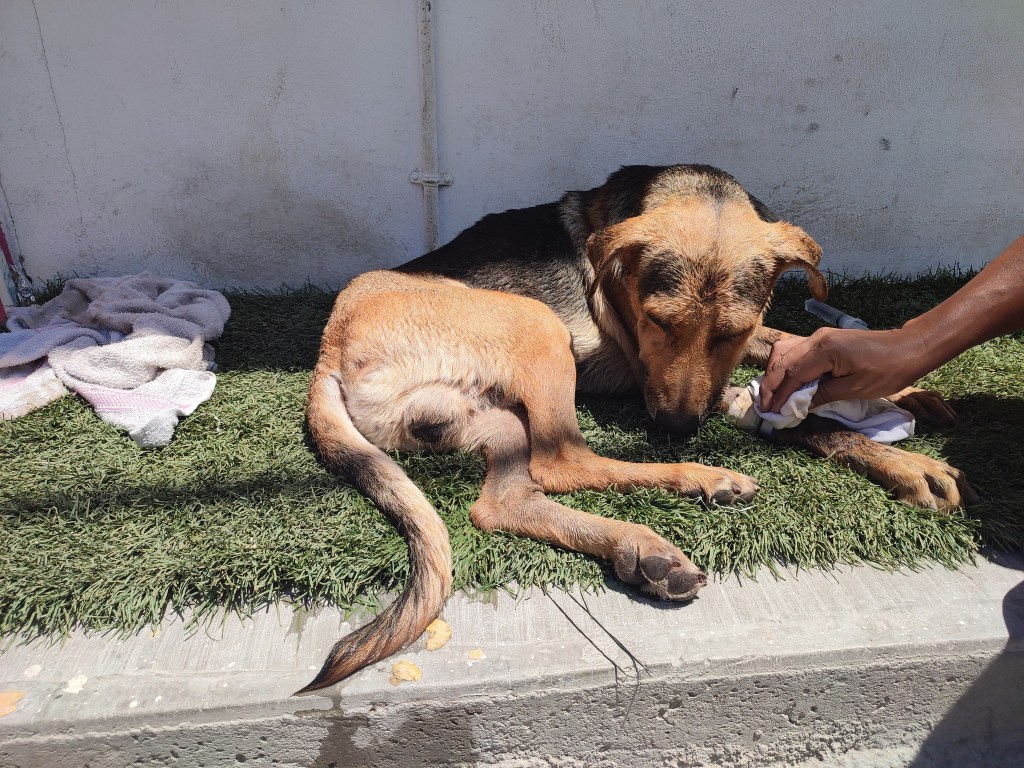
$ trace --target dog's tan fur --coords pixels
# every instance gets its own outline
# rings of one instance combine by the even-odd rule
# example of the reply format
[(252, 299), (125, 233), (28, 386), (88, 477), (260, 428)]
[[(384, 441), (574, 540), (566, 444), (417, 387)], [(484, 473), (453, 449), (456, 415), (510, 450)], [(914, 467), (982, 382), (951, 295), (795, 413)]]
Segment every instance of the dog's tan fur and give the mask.
[[(770, 289), (783, 271), (798, 266), (808, 274), (812, 293), (821, 300), (827, 296), (827, 284), (816, 268), (822, 249), (799, 228), (783, 222), (765, 223), (745, 201), (732, 201), (713, 207), (700, 197), (680, 199), (673, 198), (648, 212), (602, 230), (590, 238), (588, 251), (596, 273), (596, 284), (614, 297), (624, 324), (635, 329), (638, 357), (646, 374), (644, 392), (649, 412), (656, 418), (658, 413), (704, 417), (717, 406), (719, 396), (752, 337), (759, 332)], [(665, 290), (645, 291), (645, 273), (660, 266), (669, 274), (656, 275), (653, 281), (666, 280)], [(752, 296), (750, 283), (757, 283), (763, 295)]]
[[(470, 517), (480, 529), (509, 531), (610, 560), (620, 578), (670, 599), (690, 599), (707, 580), (682, 551), (643, 526), (606, 519), (551, 502), (544, 494), (582, 489), (657, 487), (722, 503), (751, 499), (758, 488), (754, 479), (725, 469), (693, 464), (632, 464), (598, 456), (590, 450), (577, 425), (575, 406), (576, 368), (570, 332), (544, 303), (512, 294), (470, 288), (457, 281), (434, 276), (372, 271), (358, 278), (339, 294), (324, 334), (320, 357), (310, 388), (308, 419), (311, 435), (327, 465), (352, 482), (395, 520), (409, 539), (413, 571), (406, 593), (372, 623), (340, 641), (309, 690), (324, 687), (412, 642), (439, 612), (450, 587), (451, 556), (446, 529), (423, 495), (383, 451), (396, 449), (479, 450), (487, 461), (487, 478)], [(625, 291), (633, 316), (622, 319), (630, 328), (643, 315), (636, 354), (646, 374), (646, 395), (652, 411), (705, 413), (716, 403), (726, 379), (760, 323), (768, 295), (752, 303), (733, 282), (748, 267), (769, 283), (791, 265), (807, 268), (820, 296), (824, 284), (814, 267), (821, 251), (801, 230), (788, 224), (763, 222), (746, 203), (669, 199), (663, 206), (594, 234), (587, 247), (600, 290)], [(675, 295), (643, 294), (641, 245), (684, 266), (685, 287)], [(658, 325), (650, 317), (671, 318)]]
[[(439, 613), (450, 588), (452, 564), (447, 529), (424, 496), (384, 450), (479, 450), (487, 462), (486, 480), (470, 515), (476, 527), (527, 536), (609, 560), (622, 580), (669, 599), (688, 600), (707, 582), (703, 573), (676, 547), (644, 526), (606, 519), (557, 504), (544, 494), (582, 489), (657, 487), (719, 503), (750, 500), (758, 489), (754, 479), (725, 469), (693, 464), (631, 464), (592, 453), (578, 427), (574, 402), (579, 375), (591, 392), (641, 388), (651, 415), (661, 425), (687, 431), (720, 405), (729, 375), (741, 359), (763, 363), (779, 332), (761, 325), (773, 285), (784, 270), (796, 267), (807, 272), (812, 294), (824, 300), (827, 286), (816, 268), (822, 250), (801, 228), (766, 218), (732, 178), (705, 167), (673, 167), (654, 177), (639, 199), (615, 180), (589, 193), (569, 193), (563, 200), (563, 225), (581, 258), (562, 270), (583, 277), (579, 297), (561, 287), (564, 304), (538, 301), (516, 292), (488, 290), (434, 274), (445, 264), (411, 262), (408, 272), (372, 272), (356, 278), (338, 296), (324, 334), (309, 393), (308, 424), (314, 442), (327, 466), (353, 484), (394, 520), (410, 541), (411, 576), (402, 596), (371, 623), (342, 639), (332, 650), (320, 673), (303, 691), (324, 688), (413, 642)], [(786, 433), (787, 439), (853, 466), (925, 505), (959, 503), (960, 478), (945, 464), (909, 467), (902, 452), (811, 423)], [(614, 214), (639, 201), (639, 213)], [(916, 406), (922, 399), (912, 392), (904, 402)], [(503, 281), (502, 273), (489, 272), (488, 280)]]

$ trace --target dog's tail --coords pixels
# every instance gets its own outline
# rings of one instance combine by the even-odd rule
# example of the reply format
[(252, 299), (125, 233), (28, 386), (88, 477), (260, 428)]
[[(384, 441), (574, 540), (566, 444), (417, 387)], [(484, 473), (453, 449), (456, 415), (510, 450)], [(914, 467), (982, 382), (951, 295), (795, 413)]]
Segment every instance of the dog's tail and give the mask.
[(395, 462), (358, 432), (347, 411), (338, 379), (325, 363), (321, 362), (314, 373), (309, 395), (308, 422), (312, 438), (326, 465), (357, 488), (397, 525), (408, 540), (411, 568), (409, 580), (399, 598), (371, 622), (341, 639), (333, 648), (318, 675), (297, 694), (328, 687), (362, 668), (391, 655), (416, 640), (442, 609), (452, 582), (452, 560), (449, 534), (445, 525), (423, 494)]

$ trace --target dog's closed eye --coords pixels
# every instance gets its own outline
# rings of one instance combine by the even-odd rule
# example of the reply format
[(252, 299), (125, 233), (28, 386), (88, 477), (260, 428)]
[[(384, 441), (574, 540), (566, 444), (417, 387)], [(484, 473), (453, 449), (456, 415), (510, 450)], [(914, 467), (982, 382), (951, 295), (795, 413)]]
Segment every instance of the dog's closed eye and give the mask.
[(654, 324), (665, 332), (670, 334), (672, 330), (672, 324), (670, 320), (656, 315), (652, 315), (648, 314), (648, 319)]
[(713, 334), (711, 340), (712, 345), (725, 344), (732, 343), (743, 339), (754, 330), (755, 326), (750, 326), (737, 330), (729, 329)]

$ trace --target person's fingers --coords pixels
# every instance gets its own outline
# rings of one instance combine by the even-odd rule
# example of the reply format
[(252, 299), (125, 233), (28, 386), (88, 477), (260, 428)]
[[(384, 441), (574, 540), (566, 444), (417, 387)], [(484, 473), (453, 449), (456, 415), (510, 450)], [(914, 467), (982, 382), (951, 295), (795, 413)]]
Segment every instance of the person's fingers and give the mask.
[(814, 408), (837, 400), (853, 399), (853, 395), (845, 393), (849, 383), (842, 378), (836, 379), (826, 375), (822, 377), (818, 384), (818, 387), (811, 401), (810, 408)]
[(772, 410), (775, 392), (785, 377), (787, 360), (791, 355), (799, 358), (801, 351), (797, 348), (808, 343), (808, 338), (795, 336), (777, 342), (773, 345), (760, 386), (760, 404), (761, 410), (767, 412)]
[(794, 393), (806, 384), (817, 379), (832, 370), (832, 361), (818, 349), (811, 349), (800, 357), (787, 361), (784, 367), (784, 377), (772, 394), (771, 403), (771, 410), (778, 412)]
[(821, 328), (810, 337), (776, 343), (770, 356), (765, 376), (761, 384), (762, 393), (767, 388), (766, 396), (762, 397), (762, 411), (778, 411), (798, 389), (832, 370), (833, 364), (830, 348), (828, 330)]
[(836, 380), (827, 375), (822, 377), (818, 384), (818, 387), (811, 401), (810, 408), (812, 409), (841, 398), (837, 398), (833, 396), (833, 390)]
[(863, 385), (863, 377), (856, 375), (838, 377), (824, 376), (820, 381), (816, 392), (811, 402), (811, 408), (828, 403), (841, 400), (864, 399), (866, 394)]

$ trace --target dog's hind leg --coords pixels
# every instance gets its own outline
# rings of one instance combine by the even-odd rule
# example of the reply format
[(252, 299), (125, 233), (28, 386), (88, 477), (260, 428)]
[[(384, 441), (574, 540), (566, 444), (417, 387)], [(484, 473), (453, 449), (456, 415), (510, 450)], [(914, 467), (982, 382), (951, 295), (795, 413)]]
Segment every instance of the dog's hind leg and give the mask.
[(481, 495), (471, 510), (471, 521), (484, 531), (500, 530), (544, 541), (611, 561), (620, 580), (668, 599), (685, 600), (692, 598), (707, 581), (704, 573), (691, 562), (682, 551), (656, 534), (646, 526), (609, 519), (567, 507), (548, 498), (530, 473), (530, 446), (526, 418), (521, 409), (496, 408), (477, 415), (469, 429), (473, 442), (480, 447), (487, 463), (487, 472)]
[(579, 489), (603, 489), (614, 486), (622, 490), (640, 487), (662, 487), (684, 496), (697, 497), (723, 504), (751, 500), (759, 487), (753, 478), (722, 468), (693, 463), (662, 464), (625, 462), (599, 456), (590, 449), (578, 426), (575, 405), (575, 369), (570, 352), (557, 346), (552, 339), (543, 339), (549, 343), (532, 347), (528, 361), (523, 361), (523, 380), (517, 388), (517, 393), (528, 414), (531, 450), (530, 471), (535, 480), (548, 492), (567, 492)]

